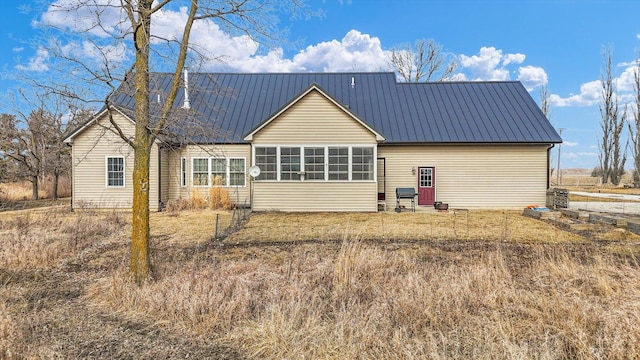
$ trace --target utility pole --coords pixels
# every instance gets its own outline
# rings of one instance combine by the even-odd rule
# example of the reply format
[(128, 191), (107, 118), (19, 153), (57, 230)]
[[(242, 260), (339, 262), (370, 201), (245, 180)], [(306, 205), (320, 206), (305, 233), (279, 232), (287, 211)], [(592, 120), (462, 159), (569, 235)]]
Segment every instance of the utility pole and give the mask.
[[(560, 186), (561, 177), (560, 176), (560, 163), (561, 149), (562, 143), (560, 143), (558, 147), (558, 154), (557, 165), (556, 182), (557, 186)], [(564, 129), (565, 128), (559, 128), (559, 134), (562, 139), (562, 133)]]

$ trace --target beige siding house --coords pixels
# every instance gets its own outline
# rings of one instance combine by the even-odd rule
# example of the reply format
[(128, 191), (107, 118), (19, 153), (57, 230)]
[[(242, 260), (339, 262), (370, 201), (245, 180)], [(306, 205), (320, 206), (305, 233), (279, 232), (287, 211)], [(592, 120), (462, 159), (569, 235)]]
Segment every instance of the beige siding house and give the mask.
[[(105, 111), (98, 114), (92, 122), (75, 131), (66, 141), (72, 145), (72, 204), (73, 208), (90, 207), (127, 209), (131, 207), (133, 190), (132, 185), (133, 159), (133, 151), (130, 147), (112, 128)], [(125, 133), (133, 135), (134, 127), (133, 121), (118, 111), (113, 111), (113, 117), (116, 124), (122, 128)], [(153, 176), (150, 183), (150, 205), (152, 210), (157, 210), (159, 202), (159, 176)], [(151, 156), (150, 169), (152, 174), (158, 173), (158, 146), (154, 145)]]
[[(255, 211), (350, 211), (369, 212), (397, 208), (396, 188), (409, 188), (415, 190), (415, 203), (419, 206), (432, 206), (436, 202), (444, 202), (455, 208), (519, 208), (532, 204), (544, 204), (548, 184), (549, 150), (562, 141), (520, 82), (398, 83), (392, 73), (332, 73), (328, 74), (189, 74), (190, 118), (196, 119), (202, 129), (210, 129), (213, 136), (184, 135), (178, 127), (175, 137), (158, 137), (152, 153), (150, 208), (159, 211), (169, 202), (197, 195), (206, 198), (213, 186), (226, 188), (236, 206), (250, 207)], [(130, 208), (132, 195), (131, 179), (133, 152), (113, 129), (103, 110), (64, 140), (73, 147), (73, 207)], [(121, 94), (110, 103), (117, 123), (128, 136), (133, 136), (132, 98), (125, 95), (128, 84), (123, 84)], [(151, 74), (161, 84), (170, 74)]]

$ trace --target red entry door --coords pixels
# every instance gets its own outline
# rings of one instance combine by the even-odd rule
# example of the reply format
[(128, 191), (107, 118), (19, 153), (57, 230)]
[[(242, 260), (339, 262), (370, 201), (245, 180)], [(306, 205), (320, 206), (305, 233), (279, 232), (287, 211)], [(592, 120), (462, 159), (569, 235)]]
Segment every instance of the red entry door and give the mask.
[(418, 178), (418, 205), (433, 205), (435, 201), (435, 167), (419, 167)]

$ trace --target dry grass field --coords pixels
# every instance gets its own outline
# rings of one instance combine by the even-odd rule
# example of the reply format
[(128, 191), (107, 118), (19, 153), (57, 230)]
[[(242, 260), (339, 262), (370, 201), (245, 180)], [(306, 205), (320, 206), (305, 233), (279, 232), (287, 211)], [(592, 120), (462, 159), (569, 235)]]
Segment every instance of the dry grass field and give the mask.
[(206, 209), (152, 214), (152, 248), (155, 280), (139, 289), (126, 275), (130, 213), (82, 210), (71, 212), (61, 207), (0, 213), (0, 359), (80, 358), (137, 359), (180, 358), (211, 359), (261, 358), (278, 359), (446, 358), (537, 359), (575, 358), (590, 359), (637, 358), (640, 353), (640, 301), (639, 238), (622, 230), (604, 227), (588, 234), (572, 234), (513, 212), (342, 214), (254, 214), (244, 228), (222, 241), (211, 241), (216, 213), (226, 225), (232, 215)]
[[(30, 201), (32, 197), (32, 191), (31, 184), (27, 181), (21, 181), (23, 182), (1, 183), (0, 181), (0, 210), (6, 207), (12, 207), (21, 206), (25, 208), (39, 206)], [(71, 183), (69, 178), (65, 177), (61, 177), (59, 181), (58, 190), (58, 194), (59, 198), (65, 198), (71, 196)], [(39, 187), (39, 199), (50, 199), (52, 196), (52, 179), (44, 179), (42, 183)], [(40, 202), (47, 205), (53, 205), (50, 203), (44, 202)]]

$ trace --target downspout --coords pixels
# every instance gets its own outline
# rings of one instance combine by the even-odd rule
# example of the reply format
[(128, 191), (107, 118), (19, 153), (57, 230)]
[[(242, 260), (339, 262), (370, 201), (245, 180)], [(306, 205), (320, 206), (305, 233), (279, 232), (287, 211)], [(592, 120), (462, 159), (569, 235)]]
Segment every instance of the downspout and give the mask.
[(547, 172), (546, 177), (547, 189), (551, 188), (550, 187), (550, 181), (551, 173), (550, 175), (551, 165), (551, 151), (555, 146), (555, 144), (551, 144), (547, 149)]
[(162, 153), (161, 148), (158, 144), (158, 198), (158, 212), (160, 212), (164, 210), (164, 208), (162, 198)]
[(160, 151), (160, 146), (158, 146), (158, 212), (162, 212), (162, 151)]
[(71, 186), (70, 207), (71, 212), (73, 212), (74, 211), (73, 200), (75, 190), (74, 177), (75, 169), (74, 162), (74, 158), (73, 154), (74, 154), (72, 143), (72, 141), (71, 141), (66, 144), (71, 148), (71, 159), (72, 157), (71, 166), (70, 176)]

